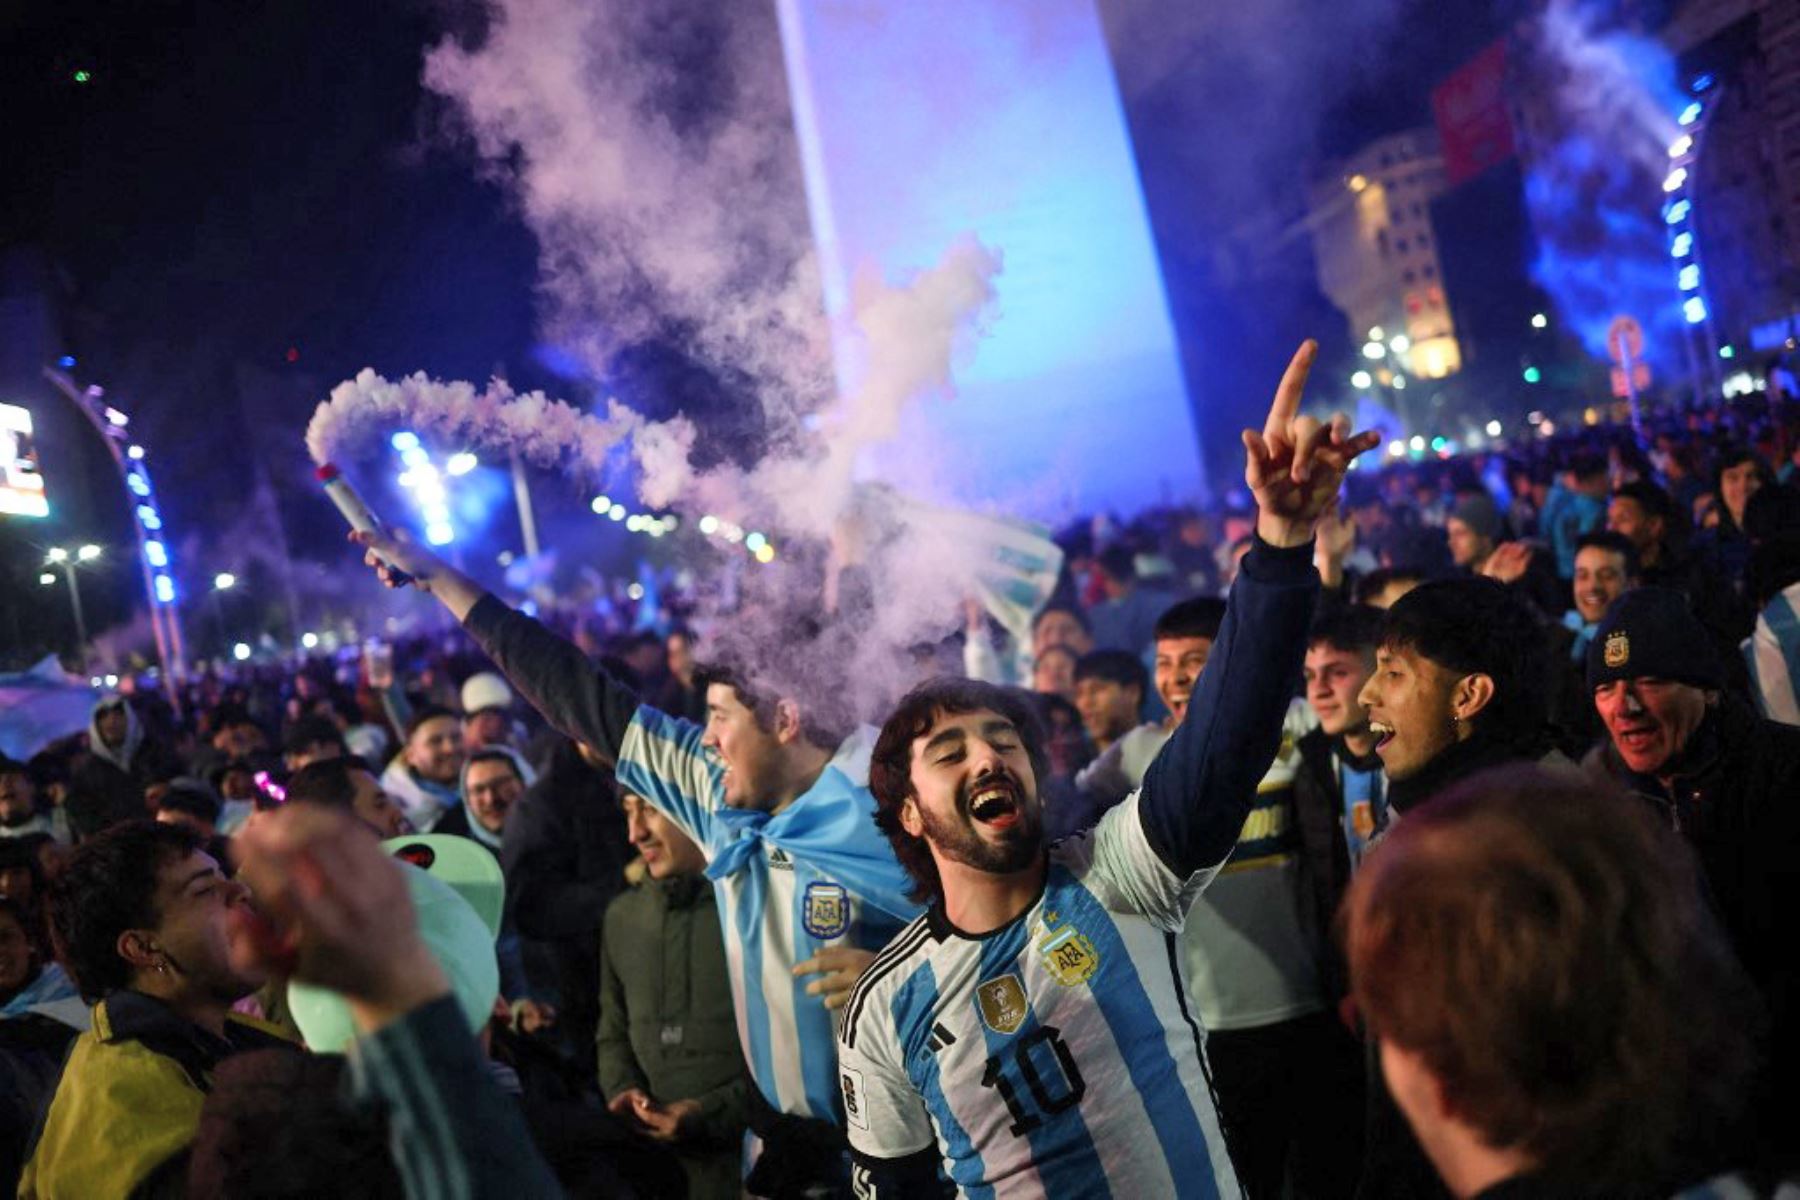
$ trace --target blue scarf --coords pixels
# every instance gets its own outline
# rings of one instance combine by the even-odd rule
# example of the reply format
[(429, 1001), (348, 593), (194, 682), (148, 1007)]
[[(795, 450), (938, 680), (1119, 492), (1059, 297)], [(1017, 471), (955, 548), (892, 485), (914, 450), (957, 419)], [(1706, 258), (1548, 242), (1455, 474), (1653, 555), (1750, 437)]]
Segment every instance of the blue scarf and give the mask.
[(763, 852), (764, 843), (779, 847), (797, 862), (804, 863), (890, 914), (907, 920), (918, 914), (919, 906), (906, 897), (912, 882), (895, 858), (890, 844), (874, 823), (875, 802), (867, 787), (856, 784), (839, 766), (828, 765), (810, 788), (776, 814), (721, 806), (712, 815), (723, 836), (715, 835), (716, 848), (704, 874), (719, 882), (740, 870)]
[(1571, 661), (1580, 666), (1585, 664), (1587, 648), (1598, 631), (1598, 622), (1587, 622), (1581, 616), (1578, 610), (1568, 610), (1564, 616), (1562, 624), (1575, 634), (1570, 653)]

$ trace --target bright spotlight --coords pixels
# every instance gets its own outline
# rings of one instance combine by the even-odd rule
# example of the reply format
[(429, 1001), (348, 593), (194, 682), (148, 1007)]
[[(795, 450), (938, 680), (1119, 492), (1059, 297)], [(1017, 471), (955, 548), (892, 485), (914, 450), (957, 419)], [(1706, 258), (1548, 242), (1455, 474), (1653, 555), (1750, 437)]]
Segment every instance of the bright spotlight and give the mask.
[(417, 449), (420, 445), (420, 440), (417, 434), (411, 431), (398, 431), (391, 436), (390, 443), (394, 450), (404, 453), (410, 450)]
[(133, 444), (127, 448), (127, 457), (132, 460), (139, 461), (144, 458), (145, 452), (142, 446)]
[(221, 572), (216, 575), (214, 581), (214, 589), (222, 591), (231, 589), (238, 583), (235, 575), (229, 572)]
[(698, 526), (701, 533), (709, 536), (715, 534), (720, 526), (717, 518), (709, 513), (700, 518)]
[(1350, 378), (1353, 387), (1360, 389), (1368, 389), (1372, 384), (1373, 380), (1369, 372), (1362, 370), (1357, 370)]
[(775, 557), (775, 550), (772, 545), (766, 542), (753, 553), (759, 563), (767, 564), (773, 561)]
[(239, 642), (233, 646), (233, 658), (238, 661), (245, 661), (249, 659), (251, 655), (251, 648), (247, 643)]
[(612, 502), (609, 496), (602, 494), (593, 499), (590, 506), (592, 511), (597, 515), (606, 515), (610, 510)]
[(160, 574), (155, 577), (154, 588), (156, 599), (162, 603), (172, 603), (175, 598), (175, 591), (172, 579), (167, 575)]
[(426, 539), (429, 544), (436, 546), (450, 544), (454, 539), (454, 529), (446, 522), (434, 522), (428, 524), (425, 531)]
[(47, 586), (54, 585), (58, 579), (54, 572), (46, 572), (40, 573), (39, 580), (41, 585)]
[(1663, 183), (1663, 190), (1667, 193), (1673, 193), (1685, 185), (1688, 173), (1686, 168), (1677, 168), (1669, 173)]
[(1669, 157), (1673, 159), (1682, 157), (1692, 149), (1693, 141), (1691, 135), (1683, 134), (1672, 142), (1668, 151)]
[(479, 461), (473, 453), (462, 452), (452, 455), (447, 461), (445, 467), (446, 473), (452, 476), (464, 476), (479, 465)]
[(1397, 353), (1402, 353), (1408, 350), (1411, 344), (1409, 339), (1404, 333), (1393, 337), (1388, 343), (1390, 348)]
[(1533, 328), (1540, 329), (1546, 328), (1548, 324), (1548, 319), (1546, 314), (1542, 313), (1536, 313), (1532, 317), (1530, 322)]
[(1423, 451), (1426, 446), (1426, 441), (1424, 437), (1420, 435), (1415, 435), (1409, 439), (1409, 448), (1414, 451)]
[(623, 504), (615, 503), (610, 509), (608, 513), (609, 518), (616, 522), (625, 520), (627, 515), (627, 510)]
[(60, 563), (64, 562), (68, 559), (69, 555), (67, 550), (61, 547), (52, 547), (47, 551), (46, 560), (51, 563)]
[(1704, 301), (1698, 296), (1688, 298), (1683, 305), (1683, 313), (1687, 322), (1691, 324), (1698, 324), (1707, 320), (1707, 311)]
[(93, 544), (84, 544), (77, 550), (77, 557), (79, 561), (87, 562), (99, 557), (102, 552), (101, 546)]
[(1383, 358), (1386, 354), (1386, 348), (1380, 341), (1371, 341), (1365, 344), (1362, 351), (1365, 357), (1374, 360)]
[(1500, 436), (1503, 430), (1503, 425), (1498, 419), (1488, 421), (1486, 428), (1486, 433), (1491, 437), (1496, 437)]
[(1379, 342), (1385, 340), (1385, 333), (1384, 328), (1378, 325), (1370, 328), (1368, 332), (1368, 341)]
[(754, 554), (759, 553), (767, 541), (766, 537), (760, 532), (751, 531), (745, 538), (744, 543), (748, 551)]
[(1703, 110), (1702, 104), (1696, 101), (1688, 105), (1678, 117), (1678, 123), (1684, 127), (1692, 125), (1700, 116)]
[(319, 643), (319, 638), (317, 634), (313, 632), (305, 632), (301, 638), (301, 644), (303, 648), (310, 649), (316, 648)]

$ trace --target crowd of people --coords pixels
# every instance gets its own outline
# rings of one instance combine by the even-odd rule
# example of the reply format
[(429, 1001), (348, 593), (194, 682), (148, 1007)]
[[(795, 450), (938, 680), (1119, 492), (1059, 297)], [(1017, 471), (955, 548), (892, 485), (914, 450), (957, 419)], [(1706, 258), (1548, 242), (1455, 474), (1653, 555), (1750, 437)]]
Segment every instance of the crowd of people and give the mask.
[[(101, 696), (86, 732), (0, 766), (0, 1184), (23, 1196), (1074, 1196), (1427, 1197), (1766, 1195), (1800, 1168), (1800, 1133), (1780, 1096), (1800, 1065), (1800, 979), (1793, 952), (1800, 863), (1800, 413), (1764, 403), (1653, 415), (1644, 429), (1592, 425), (1467, 456), (1416, 460), (1299, 413), (1312, 351), (1303, 347), (1246, 448), (1245, 486), (1221, 508), (1088, 520), (1058, 535), (1064, 570), (1025, 628), (970, 606), (939, 646), (897, 648), (917, 683), (870, 715), (847, 710), (848, 681), (771, 682), (710, 626), (658, 611), (604, 634), (517, 610), (405, 538), (355, 535), (382, 580), (404, 570), (460, 627), (456, 635)], [(782, 653), (813, 653), (818, 622)]]

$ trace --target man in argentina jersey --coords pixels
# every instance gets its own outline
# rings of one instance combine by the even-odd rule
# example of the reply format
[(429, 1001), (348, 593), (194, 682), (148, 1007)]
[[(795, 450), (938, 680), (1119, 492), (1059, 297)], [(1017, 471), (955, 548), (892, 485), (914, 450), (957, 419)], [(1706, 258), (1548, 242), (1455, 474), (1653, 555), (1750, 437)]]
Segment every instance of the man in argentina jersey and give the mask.
[(1044, 751), (1023, 701), (998, 688), (963, 680), (935, 680), (909, 694), (885, 725), (870, 764), (880, 823), (931, 907), (876, 958), (853, 992), (841, 1036), (839, 1073), (859, 1192), (876, 1197), (929, 1195), (948, 1184), (971, 1196), (1223, 1196), (1238, 1192), (1201, 1062), (1199, 1030), (1188, 1013), (1172, 943), (1192, 902), (1231, 851), (1255, 799), (1257, 783), (1276, 751), (1319, 585), (1310, 560), (1313, 528), (1352, 459), (1378, 440), (1296, 415), (1315, 348), (1307, 342), (1289, 365), (1262, 434), (1246, 432), (1247, 478), (1259, 501), (1258, 539), (1242, 566), (1217, 643), (1186, 715), (1136, 792), (1085, 833), (1045, 849), (1037, 780), (1043, 776)]
[[(763, 1104), (753, 1112), (752, 1127), (763, 1139), (763, 1154), (749, 1183), (762, 1194), (788, 1194), (816, 1184), (839, 1187), (848, 1173), (836, 1079), (834, 1015), (856, 974), (920, 907), (908, 898), (909, 881), (873, 820), (874, 804), (866, 785), (870, 736), (827, 729), (823, 702), (811, 713), (791, 698), (760, 695), (744, 680), (716, 674), (707, 687), (708, 723), (702, 726), (642, 705), (632, 691), (593, 666), (578, 648), (496, 598), (410, 541), (355, 535), (378, 558), (409, 573), (442, 602), (551, 725), (614, 762), (619, 785), (657, 807), (703, 848), (720, 906), (734, 1006), (744, 1053)], [(795, 972), (828, 972), (814, 983)]]

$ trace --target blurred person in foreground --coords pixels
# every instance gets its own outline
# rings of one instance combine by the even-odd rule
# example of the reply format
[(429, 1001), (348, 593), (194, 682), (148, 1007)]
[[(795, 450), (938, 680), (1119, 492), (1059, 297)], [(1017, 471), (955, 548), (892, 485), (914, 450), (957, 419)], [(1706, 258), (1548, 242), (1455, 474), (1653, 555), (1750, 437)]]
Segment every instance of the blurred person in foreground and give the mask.
[(748, 1079), (737, 1038), (716, 900), (704, 875), (705, 855), (676, 825), (635, 795), (622, 799), (630, 840), (642, 858), (649, 878), (617, 897), (606, 910), (602, 950), (598, 1045), (599, 1083), (609, 1111), (647, 1139), (670, 1149), (681, 1163), (692, 1200), (729, 1200), (739, 1195), (743, 1136), (748, 1118)]
[(516, 1107), (496, 1083), (439, 962), (422, 936), (402, 867), (350, 815), (310, 805), (288, 805), (251, 825), (240, 838), (243, 860), (240, 876), (256, 891), (257, 907), (237, 910), (231, 924), (230, 955), (239, 972), (283, 974), (342, 994), (358, 1035), (347, 1052), (350, 1103), (378, 1110), (390, 1128), (389, 1148), (409, 1200), (504, 1196), (513, 1200), (563, 1195)]
[(1623, 597), (1609, 613), (1588, 653), (1587, 678), (1608, 739), (1586, 759), (1587, 768), (1635, 794), (1694, 850), (1710, 898), (1728, 938), (1771, 1009), (1774, 1077), (1784, 1081), (1800, 1070), (1800, 965), (1794, 953), (1796, 896), (1800, 894), (1800, 729), (1760, 717), (1743, 699), (1724, 688), (1722, 667), (1706, 634), (1680, 594), (1663, 588), (1642, 588)]
[(1449, 1193), (1461, 1197), (1666, 1197), (1748, 1164), (1743, 1118), (1753, 1066), (1754, 997), (1705, 908), (1693, 863), (1677, 839), (1627, 802), (1566, 774), (1518, 767), (1480, 774), (1407, 816), (1371, 854), (1351, 886), (1343, 917), (1356, 1008), (1379, 1045), (1380, 1072)]
[(228, 950), (232, 915), (248, 908), (248, 890), (224, 876), (197, 832), (185, 826), (139, 820), (119, 825), (80, 844), (52, 886), (50, 909), (57, 948), (85, 998), (93, 1002), (92, 1027), (76, 1039), (21, 1180), (21, 1198), (178, 1193), (212, 1070), (234, 1052), (289, 1045), (272, 1028), (232, 1013), (232, 1006), (260, 986), (267, 973), (234, 961)]

